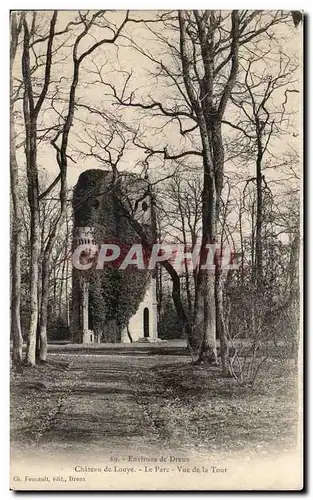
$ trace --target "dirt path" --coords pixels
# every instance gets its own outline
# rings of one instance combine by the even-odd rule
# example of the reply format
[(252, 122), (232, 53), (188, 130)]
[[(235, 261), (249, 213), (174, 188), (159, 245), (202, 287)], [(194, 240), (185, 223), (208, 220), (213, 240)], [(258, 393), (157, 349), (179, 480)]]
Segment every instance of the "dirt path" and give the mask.
[[(21, 397), (25, 397), (25, 392), (38, 399), (38, 409), (41, 408), (38, 418), (30, 417), (25, 426), (17, 426), (12, 437), (30, 447), (49, 453), (63, 452), (75, 455), (86, 452), (99, 454), (99, 452), (112, 453), (136, 448), (139, 453), (146, 453), (153, 448), (166, 449), (168, 444), (166, 425), (159, 417), (157, 399), (164, 391), (162, 380), (154, 370), (156, 365), (171, 365), (178, 362), (176, 357), (170, 355), (164, 356), (147, 354), (132, 354), (120, 355), (107, 353), (103, 354), (50, 354), (50, 360), (66, 365), (66, 372), (59, 377), (57, 371), (52, 380), (42, 382), (33, 375), (31, 383), (21, 388)], [(179, 364), (190, 361), (188, 357), (179, 358)]]
[[(177, 478), (178, 466), (204, 466), (209, 472), (211, 467), (233, 470), (233, 463), (246, 465), (241, 477), (248, 477), (253, 459), (257, 465), (260, 458), (267, 458), (270, 464), (282, 453), (290, 458), (295, 449), (297, 417), (292, 377), (286, 377), (287, 370), (281, 371), (277, 363), (269, 361), (258, 386), (254, 391), (240, 386), (232, 379), (222, 377), (219, 368), (193, 366), (183, 349), (174, 353), (170, 348), (157, 349), (144, 346), (139, 348), (114, 350), (103, 348), (83, 353), (65, 348), (49, 354), (49, 364), (13, 371), (11, 394), (11, 468), (13, 477), (24, 478), (26, 486), (32, 488), (33, 484), (27, 483), (29, 475), (53, 487), (71, 489), (72, 481), (82, 481), (82, 489), (96, 488), (94, 470), (104, 473), (100, 487), (109, 490), (114, 481), (114, 489), (135, 487), (134, 478), (141, 478), (140, 489), (158, 489), (162, 477), (148, 474), (145, 467), (157, 463), (158, 471), (169, 463), (170, 475), (166, 475), (166, 488), (171, 488)], [(179, 475), (178, 489), (190, 487), (190, 475)], [(196, 477), (196, 485), (208, 486), (204, 474)], [(215, 477), (210, 474), (210, 488)], [(41, 482), (35, 485), (40, 489)]]
[(210, 369), (192, 366), (183, 348), (176, 352), (167, 347), (160, 349), (143, 346), (139, 348), (114, 350), (103, 348), (82, 353), (66, 349), (50, 352), (48, 365), (25, 369), (12, 375), (11, 402), (11, 441), (14, 455), (22, 457), (29, 449), (45, 455), (106, 456), (127, 454), (134, 449), (137, 454), (148, 455), (154, 452), (167, 454), (171, 452), (212, 454), (221, 452), (234, 453), (249, 449), (252, 454), (271, 453), (273, 449), (294, 449), (297, 413), (291, 377), (282, 376), (278, 364), (269, 361), (258, 388), (253, 391), (241, 387), (233, 380), (221, 377), (219, 369)]

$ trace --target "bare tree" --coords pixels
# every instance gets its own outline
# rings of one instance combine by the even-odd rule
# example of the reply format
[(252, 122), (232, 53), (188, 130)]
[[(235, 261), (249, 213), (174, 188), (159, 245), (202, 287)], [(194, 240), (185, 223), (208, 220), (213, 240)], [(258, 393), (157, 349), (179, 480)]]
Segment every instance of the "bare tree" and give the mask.
[[(290, 14), (282, 12), (242, 11), (227, 13), (216, 11), (179, 11), (178, 15), (172, 12), (158, 18), (164, 31), (149, 27), (156, 40), (157, 49), (167, 55), (162, 59), (144, 48), (131, 37), (124, 35), (123, 40), (127, 40), (128, 45), (146, 57), (155, 69), (154, 74), (158, 82), (166, 82), (169, 94), (166, 103), (156, 95), (147, 94), (146, 89), (132, 88), (132, 73), (122, 72), (126, 77), (123, 85), (119, 86), (107, 80), (103, 66), (94, 65), (94, 72), (97, 76), (95, 83), (109, 91), (105, 96), (113, 97), (119, 106), (137, 109), (141, 113), (158, 118), (161, 124), (154, 129), (154, 137), (157, 131), (166, 141), (166, 132), (182, 136), (184, 147), (177, 152), (177, 141), (174, 147), (153, 144), (146, 131), (138, 128), (134, 137), (134, 144), (148, 155), (146, 159), (157, 155), (168, 161), (176, 161), (187, 157), (192, 163), (200, 158), (202, 175), (202, 233), (200, 265), (197, 273), (196, 292), (193, 325), (193, 344), (197, 346), (197, 336), (201, 345), (199, 359), (217, 362), (216, 339), (216, 314), (222, 318), (222, 311), (216, 312), (216, 307), (223, 305), (221, 301), (216, 302), (216, 298), (221, 296), (220, 283), (215, 274), (206, 269), (207, 244), (217, 242), (217, 224), (220, 208), (224, 174), (224, 139), (222, 133), (222, 125), (226, 123), (225, 114), (228, 107), (241, 70), (239, 64), (240, 57), (251, 50), (266, 37), (274, 37), (274, 27), (280, 23), (292, 22)], [(100, 111), (89, 105), (90, 112), (97, 114)], [(218, 328), (222, 328), (223, 321), (218, 321)], [(220, 336), (225, 336), (222, 330)]]
[[(36, 13), (33, 12), (30, 21), (27, 13), (23, 13), (23, 29), (24, 33), (22, 62), (23, 84), (24, 93), (23, 104), (25, 135), (25, 149), (28, 185), (28, 198), (31, 214), (30, 247), (31, 245), (30, 280), (31, 314), (26, 356), (26, 363), (35, 364), (36, 338), (36, 332), (38, 320), (38, 268), (40, 235), (39, 230), (39, 201), (49, 193), (60, 182), (59, 198), (60, 202), (60, 212), (50, 236), (44, 257), (43, 278), (47, 281), (49, 263), (53, 246), (64, 217), (66, 209), (68, 151), (69, 135), (73, 122), (81, 67), (84, 60), (103, 44), (114, 44), (129, 19), (128, 11), (119, 26), (114, 26), (105, 20), (105, 11), (78, 13), (78, 18), (70, 22), (62, 31), (56, 31), (57, 17), (57, 11), (54, 11), (50, 19), (48, 34), (37, 34)], [(69, 92), (65, 102), (65, 108), (62, 113), (57, 112), (58, 120), (56, 125), (48, 127), (43, 127), (43, 134), (46, 139), (50, 137), (51, 144), (55, 150), (57, 163), (60, 173), (47, 189), (40, 193), (38, 177), (37, 152), (40, 141), (38, 122), (44, 103), (48, 100), (54, 109), (54, 95), (49, 95), (49, 90), (52, 85), (51, 71), (53, 64), (53, 57), (58, 48), (54, 48), (57, 37), (73, 30), (75, 38), (71, 47), (72, 69), (72, 75), (69, 86)], [(102, 38), (83, 51), (79, 52), (82, 44), (87, 38), (94, 26), (109, 30), (111, 36)], [(45, 313), (40, 315), (43, 320), (40, 326), (40, 359), (45, 361), (47, 353)], [(38, 92), (38, 79), (36, 79), (35, 70), (44, 67), (44, 73), (42, 85)], [(46, 43), (46, 54), (40, 57), (34, 51), (34, 46)], [(43, 295), (41, 305), (43, 313), (46, 309), (47, 297)]]
[(242, 60), (241, 64), (244, 74), (243, 82), (238, 83), (235, 95), (231, 97), (232, 102), (240, 111), (240, 122), (227, 122), (228, 125), (243, 133), (243, 139), (248, 138), (250, 155), (255, 157), (255, 178), (250, 178), (249, 182), (256, 182), (256, 210), (255, 255), (254, 277), (258, 290), (262, 286), (263, 276), (262, 224), (264, 216), (263, 211), (263, 201), (264, 193), (268, 187), (266, 180), (266, 170), (276, 163), (271, 152), (271, 143), (279, 136), (290, 133), (291, 112), (286, 109), (289, 93), (299, 92), (295, 86), (297, 79), (297, 63), (293, 62), (289, 56), (285, 55), (280, 47), (276, 55), (273, 48), (271, 52), (271, 57), (267, 60), (267, 53), (263, 54), (261, 49), (254, 51), (253, 55), (249, 57), (247, 61)]
[(166, 105), (156, 98), (149, 95), (147, 99), (135, 99), (139, 92), (129, 91), (131, 74), (126, 80), (121, 92), (111, 83), (101, 81), (111, 89), (116, 100), (122, 106), (133, 107), (157, 116), (162, 116), (169, 123), (178, 125), (180, 135), (184, 138), (186, 146), (181, 152), (170, 152), (168, 147), (157, 148), (148, 145), (146, 137), (136, 140), (136, 144), (152, 154), (158, 154), (169, 160), (185, 157), (200, 157), (203, 177), (202, 200), (202, 240), (200, 265), (197, 276), (196, 295), (196, 306), (194, 310), (194, 326), (195, 338), (199, 332), (201, 339), (200, 360), (208, 359), (217, 362), (216, 343), (216, 275), (205, 268), (206, 254), (206, 244), (217, 242), (217, 222), (219, 214), (224, 172), (224, 142), (222, 134), (222, 125), (225, 119), (225, 113), (239, 74), (239, 54), (248, 50), (251, 45), (268, 34), (273, 35), (272, 29), (276, 25), (290, 18), (284, 12), (263, 13), (259, 11), (250, 12), (246, 11), (227, 13), (215, 11), (179, 11), (175, 33), (175, 16), (170, 20), (163, 20), (166, 34), (170, 30), (171, 37), (165, 35), (159, 30), (151, 30), (160, 44), (167, 50), (170, 60), (162, 60), (136, 45), (136, 49), (147, 57), (157, 68), (157, 77), (165, 79), (170, 87), (171, 96)]
[[(157, 218), (163, 212), (159, 210), (159, 203), (157, 193), (157, 187), (175, 176), (175, 171), (156, 180), (149, 179), (149, 165), (147, 161), (140, 162), (143, 167), (139, 173), (121, 184), (118, 180), (125, 177), (120, 167), (128, 148), (134, 141), (134, 131), (120, 122), (117, 115), (113, 116), (106, 112), (81, 104), (81, 106), (87, 107), (103, 121), (98, 121), (95, 130), (91, 123), (87, 138), (80, 137), (79, 151), (82, 158), (95, 158), (102, 166), (106, 166), (113, 170), (115, 194), (122, 213), (139, 237), (144, 250), (150, 254), (153, 246), (160, 236), (157, 229)], [(176, 269), (169, 259), (159, 263), (167, 272), (172, 284), (172, 296), (178, 319), (182, 324), (190, 347), (192, 344), (192, 324), (183, 303), (180, 276)], [(152, 201), (152, 218), (151, 222), (153, 230), (142, 223), (138, 217), (138, 205), (148, 194)], [(91, 197), (95, 193), (90, 192)]]
[(21, 214), (19, 190), (19, 183), (18, 166), (16, 156), (16, 139), (14, 109), (14, 105), (16, 97), (14, 90), (13, 77), (13, 67), (22, 26), (21, 17), (14, 12), (11, 13), (11, 35), (10, 58), (10, 85), (11, 89), (10, 104), (10, 177), (12, 204), (11, 227), (12, 234), (11, 241), (12, 249), (11, 258), (11, 335), (13, 342), (13, 361), (19, 364), (22, 360), (22, 339), (20, 315), (21, 276)]
[[(161, 206), (159, 211), (163, 214), (162, 232), (165, 239), (168, 237), (182, 244), (186, 252), (193, 252), (199, 238), (201, 229), (200, 225), (201, 221), (201, 180), (196, 177), (194, 178), (184, 179), (184, 169), (181, 170), (170, 181), (168, 187), (163, 188), (163, 211)], [(190, 267), (187, 259), (184, 259), (184, 278), (188, 309), (188, 313), (191, 319), (194, 305), (194, 293), (196, 285), (197, 272), (194, 268), (190, 273)]]

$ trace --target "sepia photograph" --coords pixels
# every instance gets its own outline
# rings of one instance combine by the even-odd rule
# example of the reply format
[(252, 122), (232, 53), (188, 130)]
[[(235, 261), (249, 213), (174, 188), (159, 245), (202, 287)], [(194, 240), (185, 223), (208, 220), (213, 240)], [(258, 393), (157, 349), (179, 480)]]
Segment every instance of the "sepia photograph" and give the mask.
[(301, 491), (303, 486), (303, 48), (304, 14), (295, 10), (10, 10), (10, 365), (10, 489), (14, 491), (246, 491)]

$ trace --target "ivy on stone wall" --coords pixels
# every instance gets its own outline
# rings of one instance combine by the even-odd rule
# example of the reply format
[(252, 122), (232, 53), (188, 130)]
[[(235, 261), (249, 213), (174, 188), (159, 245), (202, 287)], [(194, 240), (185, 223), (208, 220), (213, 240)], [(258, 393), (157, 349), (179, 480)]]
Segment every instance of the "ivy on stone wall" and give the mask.
[[(89, 322), (96, 334), (101, 336), (102, 341), (115, 342), (120, 340), (121, 331), (128, 323), (131, 316), (135, 314), (144, 296), (150, 280), (150, 273), (144, 270), (139, 270), (133, 265), (124, 270), (120, 270), (112, 266), (99, 271), (93, 267), (90, 271), (75, 270), (74, 273), (79, 273), (89, 281), (89, 305), (91, 317)], [(105, 243), (118, 243), (124, 257), (132, 244), (140, 242), (139, 237), (123, 215), (118, 198), (120, 190), (116, 189), (116, 180), (114, 183), (112, 172), (97, 170), (89, 170), (81, 173), (73, 195), (74, 227), (94, 227), (94, 237), (98, 245)]]

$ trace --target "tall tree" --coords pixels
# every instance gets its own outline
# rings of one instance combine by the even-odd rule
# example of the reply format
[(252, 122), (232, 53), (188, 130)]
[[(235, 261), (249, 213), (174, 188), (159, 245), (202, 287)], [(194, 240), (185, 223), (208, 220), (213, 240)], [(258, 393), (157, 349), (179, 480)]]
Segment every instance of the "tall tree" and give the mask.
[(39, 187), (37, 157), (37, 130), (38, 116), (47, 94), (49, 86), (50, 80), (52, 60), (52, 47), (55, 31), (57, 16), (56, 10), (51, 17), (47, 46), (44, 82), (39, 96), (35, 103), (31, 66), (31, 40), (34, 34), (37, 14), (33, 13), (31, 27), (29, 26), (26, 14), (23, 14), (23, 28), (24, 32), (22, 62), (22, 70), (24, 87), (23, 108), (25, 131), (25, 150), (28, 186), (28, 200), (30, 208), (30, 250), (31, 254), (30, 267), (30, 322), (27, 340), (26, 362), (31, 365), (35, 365), (36, 343), (36, 337), (38, 318), (38, 269), (40, 245), (39, 198)]
[[(176, 161), (187, 157), (193, 165), (199, 158), (202, 177), (202, 232), (200, 262), (197, 274), (193, 324), (193, 345), (200, 344), (199, 361), (210, 360), (217, 362), (216, 339), (216, 326), (219, 330), (219, 336), (224, 339), (223, 345), (227, 344), (222, 321), (215, 320), (223, 317), (222, 304), (221, 275), (219, 268), (216, 272), (207, 268), (207, 245), (218, 242), (218, 224), (224, 175), (224, 139), (222, 131), (230, 101), (240, 73), (239, 58), (245, 56), (267, 37), (274, 37), (275, 28), (279, 23), (292, 22), (290, 14), (282, 12), (244, 11), (221, 12), (217, 11), (180, 11), (162, 14), (158, 19), (161, 24), (156, 28), (148, 27), (156, 40), (155, 53), (135, 41), (133, 36), (125, 36), (130, 46), (146, 58), (155, 70), (156, 82), (167, 84), (168, 96), (166, 101), (158, 94), (158, 84), (147, 96), (147, 89), (133, 88), (132, 75), (123, 69), (123, 74), (127, 74), (124, 84), (117, 85), (107, 79), (103, 67), (96, 65), (97, 83), (111, 90), (111, 94), (120, 107), (136, 108), (141, 113), (158, 118), (159, 122), (154, 131), (162, 132), (161, 139), (151, 140), (144, 126), (137, 128), (134, 137), (134, 144), (145, 151), (148, 156), (158, 155), (169, 161)], [(183, 149), (177, 151), (177, 140), (172, 147), (169, 138), (178, 136), (182, 138)], [(155, 144), (162, 142), (162, 137), (167, 145), (163, 147)], [(161, 60), (156, 51), (165, 55)], [(92, 113), (100, 112), (93, 108)]]
[[(198, 177), (190, 178), (190, 172), (186, 171), (189, 178), (185, 179), (183, 172), (186, 167), (182, 166), (181, 173), (180, 171), (170, 180), (169, 185), (163, 187), (162, 204), (159, 208), (160, 215), (162, 218), (162, 226), (163, 238), (173, 241), (178, 241), (183, 247), (185, 251), (192, 253), (198, 241), (201, 230), (201, 181)], [(182, 275), (185, 282), (185, 289), (187, 301), (188, 313), (191, 319), (193, 313), (194, 295), (197, 274), (195, 269), (190, 270), (188, 259), (184, 259), (183, 266), (184, 271)]]
[[(279, 137), (290, 133), (292, 113), (286, 107), (290, 94), (299, 92), (296, 87), (297, 77), (296, 73), (298, 64), (282, 51), (281, 47), (273, 47), (269, 59), (264, 49), (255, 49), (253, 56), (249, 57), (247, 61), (242, 61), (242, 71), (244, 75), (242, 81), (238, 84), (236, 93), (231, 99), (233, 104), (240, 110), (239, 121), (227, 122), (231, 127), (242, 132), (242, 139), (248, 141), (248, 148), (252, 158), (255, 158), (255, 176), (249, 179), (249, 182), (255, 182), (256, 188), (256, 209), (255, 240), (253, 249), (255, 260), (253, 267), (253, 272), (256, 288), (261, 291), (263, 282), (263, 250), (262, 246), (263, 234), (264, 206), (264, 194), (267, 188), (266, 175), (270, 168), (277, 168), (277, 158), (271, 152), (272, 143)], [(282, 163), (282, 157), (278, 161)]]
[[(26, 138), (25, 147), (28, 187), (28, 200), (30, 207), (31, 218), (30, 225), (30, 246), (31, 250), (30, 273), (30, 323), (27, 342), (26, 363), (33, 365), (36, 361), (36, 333), (38, 321), (38, 270), (40, 237), (39, 226), (39, 201), (45, 196), (60, 182), (59, 198), (60, 202), (60, 212), (50, 236), (44, 256), (43, 265), (43, 278), (46, 291), (48, 280), (50, 259), (53, 246), (66, 212), (67, 176), (69, 135), (73, 122), (81, 67), (84, 60), (103, 44), (114, 44), (125, 26), (129, 19), (128, 11), (118, 26), (113, 27), (105, 19), (105, 11), (78, 13), (77, 19), (69, 22), (64, 30), (56, 31), (58, 13), (55, 10), (51, 16), (48, 34), (44, 36), (37, 36), (36, 13), (33, 11), (31, 21), (27, 13), (23, 13), (23, 25), (24, 35), (23, 44), (22, 67), (24, 95), (23, 100), (24, 125)], [(65, 108), (61, 114), (57, 113), (59, 120), (57, 126), (48, 127), (48, 131), (54, 132), (51, 142), (56, 154), (56, 160), (60, 173), (48, 188), (42, 194), (39, 189), (37, 155), (38, 151), (38, 125), (39, 115), (46, 100), (50, 102), (53, 109), (54, 96), (49, 96), (49, 89), (51, 85), (51, 73), (53, 65), (53, 57), (58, 48), (54, 47), (58, 36), (68, 32), (74, 26), (75, 39), (71, 46), (72, 72)], [(37, 87), (37, 82), (32, 63), (34, 44), (46, 44), (45, 62), (38, 65), (44, 67), (44, 74), (42, 86), (38, 94)], [(46, 324), (48, 297), (45, 292), (41, 298), (40, 351), (40, 360), (45, 361), (47, 355)], [(82, 44), (86, 41), (94, 25), (98, 28), (109, 28), (111, 36), (102, 38), (81, 51)], [(35, 56), (35, 65), (41, 59)]]
[(10, 130), (10, 180), (12, 204), (11, 225), (12, 236), (11, 237), (11, 331), (11, 335), (13, 342), (13, 361), (19, 364), (22, 360), (22, 340), (20, 313), (21, 291), (21, 215), (20, 204), (19, 183), (18, 166), (16, 156), (16, 139), (14, 109), (14, 105), (16, 97), (14, 90), (13, 73), (13, 67), (15, 59), (20, 35), (22, 28), (22, 21), (20, 16), (16, 13), (12, 11), (11, 18), (11, 35), (10, 58)]
[[(208, 359), (217, 362), (216, 341), (216, 307), (222, 307), (222, 302), (215, 299), (221, 295), (219, 290), (220, 282), (217, 274), (206, 268), (207, 245), (218, 242), (218, 220), (224, 173), (224, 142), (222, 131), (226, 111), (239, 74), (239, 54), (248, 50), (251, 46), (268, 34), (272, 37), (274, 26), (288, 19), (288, 14), (281, 12), (266, 13), (259, 11), (233, 11), (229, 13), (217, 11), (179, 11), (177, 17), (172, 12), (169, 20), (163, 17), (164, 31), (151, 29), (157, 41), (167, 53), (167, 58), (160, 59), (131, 40), (130, 44), (157, 66), (156, 74), (158, 79), (165, 79), (169, 87), (169, 97), (166, 104), (155, 96), (137, 98), (141, 92), (130, 90), (131, 74), (129, 74), (121, 91), (109, 82), (101, 82), (113, 90), (113, 95), (121, 106), (134, 107), (160, 117), (172, 127), (168, 129), (173, 135), (173, 123), (178, 125), (178, 132), (184, 139), (185, 148), (179, 152), (169, 151), (169, 147), (154, 147), (143, 132), (139, 138), (137, 133), (136, 144), (154, 155), (163, 155), (164, 159), (170, 160), (188, 157), (192, 160), (200, 156), (203, 180), (202, 195), (202, 234), (200, 263), (197, 276), (194, 316), (194, 336), (200, 335), (200, 360)], [(222, 329), (223, 322), (218, 323)], [(222, 316), (222, 310), (217, 315)], [(221, 331), (220, 336), (225, 334)]]

